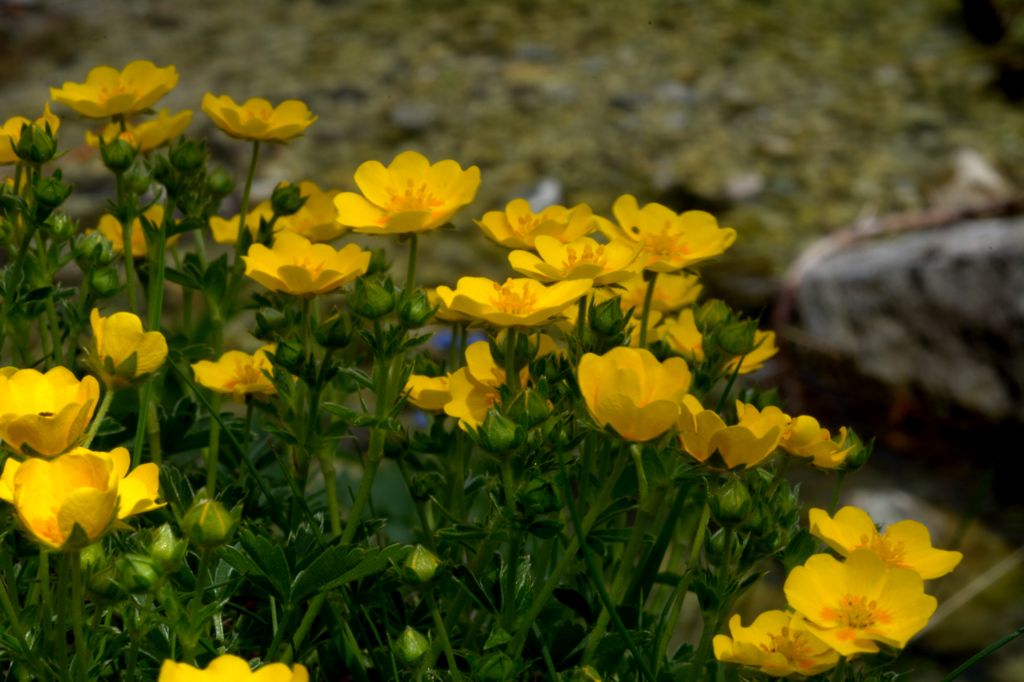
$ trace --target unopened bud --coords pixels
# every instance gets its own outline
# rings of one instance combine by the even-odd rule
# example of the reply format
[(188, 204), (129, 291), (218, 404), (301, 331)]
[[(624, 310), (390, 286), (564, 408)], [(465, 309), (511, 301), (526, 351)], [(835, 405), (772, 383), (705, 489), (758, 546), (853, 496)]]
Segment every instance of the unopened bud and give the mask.
[(70, 217), (63, 213), (58, 213), (51, 216), (43, 226), (53, 240), (60, 243), (70, 240), (74, 236), (77, 231), (77, 225)]
[(145, 556), (136, 554), (127, 554), (116, 561), (118, 581), (124, 589), (133, 594), (140, 594), (149, 591), (159, 579), (159, 575), (156, 570), (151, 559)]
[(291, 373), (297, 376), (301, 376), (304, 363), (304, 350), (301, 344), (293, 340), (288, 340), (279, 344), (274, 354), (275, 361)]
[(429, 321), (435, 312), (435, 308), (431, 306), (425, 292), (418, 290), (410, 295), (402, 298), (399, 304), (398, 311), (398, 316), (401, 323), (408, 328), (417, 328)]
[(613, 336), (622, 332), (627, 322), (627, 318), (622, 310), (619, 298), (613, 298), (598, 304), (591, 304), (589, 312), (589, 327), (596, 333), (602, 336)]
[(394, 308), (394, 293), (392, 289), (373, 280), (365, 277), (356, 280), (355, 289), (350, 298), (349, 304), (354, 313), (368, 319), (377, 319), (389, 313)]
[(222, 197), (226, 196), (232, 192), (234, 188), (234, 177), (226, 170), (222, 168), (216, 168), (209, 173), (206, 180), (207, 188), (211, 194), (217, 197)]
[(371, 258), (366, 275), (373, 275), (379, 273), (384, 273), (389, 270), (390, 264), (388, 260), (386, 251), (382, 249), (373, 249), (371, 252)]
[(113, 295), (119, 290), (120, 286), (117, 270), (109, 266), (99, 268), (91, 271), (89, 275), (89, 280), (90, 288), (99, 296), (103, 298), (109, 297)]
[(65, 201), (72, 191), (72, 186), (63, 182), (61, 172), (58, 168), (52, 176), (38, 178), (33, 185), (33, 194), (36, 204), (35, 214), (38, 221), (43, 221), (59, 206)]
[(174, 573), (181, 564), (187, 549), (187, 542), (180, 538), (176, 537), (170, 525), (165, 523), (156, 530), (149, 548), (150, 557), (158, 568), (164, 574)]
[(142, 195), (148, 190), (151, 183), (151, 176), (142, 168), (138, 166), (133, 166), (124, 172), (122, 176), (122, 182), (126, 190), (131, 193), (137, 195)]
[(554, 486), (550, 481), (538, 477), (530, 480), (517, 492), (516, 499), (521, 509), (527, 514), (536, 515), (553, 512), (561, 508), (559, 498)]
[(753, 351), (755, 347), (755, 334), (757, 327), (755, 320), (730, 323), (717, 330), (715, 338), (719, 346), (727, 353), (737, 356), (743, 356)]
[(34, 164), (41, 164), (50, 161), (56, 153), (57, 147), (57, 139), (56, 134), (52, 132), (48, 124), (41, 126), (37, 124), (27, 123), (22, 126), (19, 140), (15, 148), (15, 152), (19, 159)]
[(516, 448), (523, 443), (525, 436), (525, 430), (515, 422), (502, 415), (496, 409), (490, 409), (477, 432), (481, 447), (492, 453), (502, 453)]
[(550, 413), (547, 399), (541, 395), (536, 390), (525, 389), (516, 396), (507, 409), (508, 416), (527, 430), (547, 419)]
[(393, 646), (396, 657), (403, 665), (411, 667), (418, 663), (430, 649), (430, 644), (425, 636), (408, 625), (395, 642)]
[(427, 583), (433, 579), (441, 565), (440, 559), (430, 551), (421, 545), (416, 545), (406, 558), (402, 565), (404, 577), (410, 582), (417, 583)]
[(873, 453), (873, 440), (865, 443), (854, 433), (852, 429), (848, 429), (843, 443), (843, 447), (852, 447), (846, 456), (842, 465), (842, 469), (846, 471), (855, 471), (863, 466), (867, 463)]
[(696, 309), (695, 314), (696, 323), (702, 332), (712, 329), (726, 322), (732, 318), (732, 312), (729, 308), (723, 301), (717, 299), (713, 299), (706, 302)]
[(331, 349), (339, 349), (347, 347), (351, 342), (353, 333), (350, 322), (345, 315), (338, 313), (324, 320), (315, 330), (314, 337), (318, 344), (324, 348)]
[(101, 136), (100, 150), (102, 159), (105, 166), (116, 174), (126, 170), (131, 166), (135, 159), (137, 151), (128, 141), (118, 137), (109, 142), (103, 142)]
[(289, 216), (294, 214), (300, 210), (306, 202), (306, 199), (301, 196), (299, 186), (291, 184), (282, 184), (276, 186), (272, 193), (271, 200), (272, 209), (275, 215), (282, 216)]
[(209, 549), (228, 543), (237, 525), (240, 516), (239, 509), (229, 511), (221, 502), (210, 500), (204, 500), (195, 503), (185, 516), (182, 523), (182, 529), (191, 542), (199, 547)]
[(752, 502), (749, 492), (745, 484), (737, 476), (730, 476), (726, 482), (719, 487), (717, 491), (708, 498), (708, 503), (713, 517), (718, 524), (724, 526), (731, 526), (741, 522), (750, 510)]
[(286, 326), (288, 321), (286, 315), (280, 311), (272, 308), (262, 308), (257, 311), (255, 316), (256, 324), (256, 338), (269, 339), (273, 337), (274, 333), (282, 329)]
[(203, 166), (206, 162), (207, 150), (205, 141), (196, 139), (182, 139), (169, 150), (169, 160), (175, 169), (183, 173), (189, 173)]

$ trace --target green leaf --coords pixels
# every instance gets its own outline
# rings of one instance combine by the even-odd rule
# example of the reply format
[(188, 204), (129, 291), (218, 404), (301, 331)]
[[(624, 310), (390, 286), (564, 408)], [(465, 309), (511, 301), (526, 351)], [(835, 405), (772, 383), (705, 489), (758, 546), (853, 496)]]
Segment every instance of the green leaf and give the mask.
[(248, 556), (259, 568), (262, 574), (278, 597), (287, 603), (290, 599), (292, 582), (290, 570), (287, 559), (280, 543), (263, 536), (258, 536), (247, 530), (240, 535), (240, 541)]
[(291, 588), (292, 597), (296, 603), (314, 594), (335, 589), (347, 583), (384, 571), (395, 561), (399, 561), (409, 551), (408, 547), (396, 544), (385, 548), (372, 548), (366, 551), (359, 547), (335, 546), (325, 551), (305, 569), (297, 574)]

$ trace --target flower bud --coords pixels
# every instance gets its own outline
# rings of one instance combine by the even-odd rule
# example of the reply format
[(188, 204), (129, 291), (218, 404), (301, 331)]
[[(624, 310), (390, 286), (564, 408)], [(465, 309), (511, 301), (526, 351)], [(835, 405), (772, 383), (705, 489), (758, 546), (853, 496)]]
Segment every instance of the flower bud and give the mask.
[(223, 168), (216, 168), (209, 173), (206, 180), (206, 185), (209, 192), (216, 197), (222, 197), (226, 196), (232, 192), (234, 188), (234, 178), (228, 171)]
[(430, 649), (430, 644), (425, 636), (408, 625), (405, 629), (393, 644), (394, 652), (397, 659), (405, 666), (411, 667), (416, 665)]
[(149, 556), (162, 574), (169, 574), (175, 572), (181, 564), (187, 549), (187, 542), (180, 538), (176, 537), (170, 525), (165, 523), (157, 529), (149, 548)]
[(148, 190), (151, 183), (151, 177), (147, 172), (138, 166), (134, 166), (125, 171), (122, 176), (122, 180), (125, 190), (136, 195), (142, 195)]
[(725, 556), (725, 548), (726, 532), (724, 528), (718, 528), (713, 534), (706, 536), (704, 547), (706, 557), (710, 564), (714, 566), (721, 566)]
[(104, 142), (101, 137), (100, 151), (104, 165), (114, 173), (119, 173), (126, 170), (131, 166), (135, 159), (137, 151), (130, 143), (120, 137), (118, 137), (109, 142)]
[(428, 322), (432, 318), (436, 308), (430, 305), (429, 301), (425, 292), (420, 289), (412, 294), (401, 299), (398, 308), (398, 316), (401, 323), (408, 328), (417, 328)]
[(854, 433), (852, 429), (848, 429), (844, 443), (845, 447), (853, 446), (846, 456), (841, 467), (844, 471), (855, 471), (859, 469), (867, 463), (873, 453), (873, 440), (865, 443)]
[[(91, 564), (88, 568), (83, 564), (85, 571), (85, 586), (91, 596), (99, 601), (114, 602), (126, 597), (126, 592), (120, 583), (117, 568), (114, 562), (104, 557), (102, 562)], [(98, 546), (98, 542), (86, 548)]]
[(443, 475), (436, 471), (429, 471), (413, 474), (410, 479), (409, 488), (411, 497), (416, 501), (428, 501), (436, 491), (443, 488), (446, 484), (446, 480)]
[(257, 311), (255, 316), (256, 324), (256, 334), (257, 338), (266, 339), (272, 338), (275, 332), (279, 331), (287, 325), (288, 321), (286, 316), (282, 312), (272, 308), (262, 308)]
[(591, 304), (588, 317), (591, 330), (602, 336), (613, 336), (621, 333), (629, 320), (621, 309), (620, 299), (613, 298), (598, 304)]
[(119, 290), (120, 286), (117, 270), (109, 266), (92, 270), (89, 274), (89, 280), (90, 288), (99, 296), (105, 298), (113, 295)]
[(526, 483), (516, 494), (517, 503), (524, 513), (530, 515), (537, 515), (554, 512), (561, 507), (558, 495), (553, 484), (544, 478), (536, 477)]
[(116, 562), (118, 579), (122, 588), (133, 594), (141, 594), (150, 590), (159, 579), (159, 575), (150, 558), (142, 555), (134, 554), (129, 554), (119, 558)]
[(356, 280), (356, 287), (349, 300), (349, 304), (354, 313), (368, 319), (377, 319), (389, 313), (394, 308), (394, 293), (392, 289), (370, 279), (364, 277)]
[(750, 510), (752, 502), (749, 492), (745, 484), (737, 476), (730, 476), (726, 482), (719, 487), (717, 491), (707, 499), (714, 519), (720, 526), (731, 526), (741, 522)]
[(299, 211), (307, 201), (301, 196), (299, 185), (287, 184), (281, 183), (275, 187), (272, 193), (271, 200), (272, 209), (275, 215), (284, 217), (292, 215)]
[(366, 275), (369, 275), (367, 276), (388, 271), (390, 266), (386, 251), (382, 249), (373, 249), (371, 252), (371, 258)]
[(59, 206), (65, 201), (72, 191), (72, 186), (63, 182), (61, 173), (58, 169), (52, 176), (37, 178), (32, 189), (36, 205), (35, 215), (37, 220), (42, 222)]
[(169, 160), (175, 169), (183, 173), (190, 173), (203, 166), (206, 162), (207, 150), (205, 141), (196, 139), (183, 139), (169, 149)]
[(523, 428), (513, 421), (502, 415), (496, 409), (490, 409), (477, 432), (481, 447), (492, 453), (502, 453), (516, 448), (524, 442), (525, 432)]
[(513, 400), (506, 411), (509, 417), (526, 429), (530, 429), (548, 418), (550, 412), (547, 399), (535, 390), (531, 389), (524, 389)]
[(63, 213), (59, 213), (50, 216), (44, 225), (45, 230), (55, 242), (61, 243), (69, 240), (74, 236), (77, 231), (77, 225), (70, 217)]
[(739, 356), (746, 355), (755, 349), (755, 333), (757, 328), (755, 320), (727, 324), (716, 331), (715, 338), (718, 344), (723, 350), (732, 355)]
[(517, 671), (515, 663), (506, 655), (502, 653), (488, 655), (480, 659), (477, 666), (475, 679), (485, 682), (504, 682), (516, 678)]
[(352, 340), (353, 332), (350, 322), (345, 315), (338, 313), (324, 320), (317, 328), (314, 333), (314, 337), (318, 344), (324, 348), (331, 349), (339, 349), (347, 347)]
[(274, 354), (275, 361), (291, 373), (301, 377), (303, 368), (305, 354), (301, 344), (293, 340), (288, 340), (279, 344)]
[(186, 514), (182, 523), (182, 529), (192, 543), (202, 548), (209, 549), (225, 544), (229, 541), (237, 525), (240, 515), (238, 508), (228, 511), (221, 502), (210, 500), (203, 500), (195, 503)]
[(717, 299), (713, 299), (706, 302), (696, 309), (695, 314), (696, 322), (701, 331), (705, 332), (718, 326), (725, 323), (732, 318), (732, 312), (729, 308), (723, 301)]
[(27, 123), (22, 126), (19, 140), (15, 148), (15, 153), (20, 160), (35, 164), (41, 164), (50, 161), (55, 155), (57, 148), (57, 139), (56, 134), (52, 132), (48, 124), (41, 126), (35, 124)]
[(421, 545), (416, 545), (406, 558), (402, 565), (402, 572), (406, 580), (413, 583), (427, 583), (434, 578), (441, 564), (440, 558)]

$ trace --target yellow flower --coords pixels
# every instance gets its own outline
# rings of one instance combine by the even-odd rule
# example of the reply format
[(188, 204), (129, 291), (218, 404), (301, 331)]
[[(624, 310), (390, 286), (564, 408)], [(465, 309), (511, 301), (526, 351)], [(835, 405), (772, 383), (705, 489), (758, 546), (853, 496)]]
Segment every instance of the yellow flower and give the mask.
[(521, 198), (509, 201), (504, 211), (488, 211), (482, 219), (475, 222), (488, 237), (505, 247), (517, 249), (535, 249), (537, 236), (549, 236), (563, 243), (572, 242), (596, 230), (598, 223), (589, 206), (582, 204), (572, 208), (561, 206), (550, 206), (536, 213), (530, 207), (526, 200)]
[(441, 411), (452, 398), (451, 392), (449, 388), (449, 376), (434, 377), (412, 374), (407, 381), (405, 389), (408, 394), (408, 402), (421, 410), (430, 411)]
[[(121, 253), (123, 249), (123, 238), (122, 225), (118, 219), (109, 214), (104, 214), (100, 219), (96, 229), (111, 242), (114, 253)], [(131, 249), (133, 258), (144, 258), (148, 252), (145, 234), (140, 218), (136, 218), (132, 224)], [(164, 213), (164, 207), (160, 204), (154, 204), (142, 214), (157, 227), (162, 228)], [(181, 235), (174, 235), (167, 240), (167, 245), (171, 246), (178, 241)]]
[(738, 421), (737, 425), (727, 426), (716, 411), (704, 409), (695, 396), (687, 395), (683, 400), (678, 427), (683, 449), (700, 462), (705, 462), (717, 450), (729, 469), (741, 466), (748, 468), (755, 466), (769, 456), (778, 445), (782, 434), (791, 420), (777, 407), (769, 406), (760, 411), (752, 405), (736, 402)]
[(225, 352), (216, 362), (204, 360), (191, 364), (197, 383), (218, 393), (231, 394), (235, 401), (244, 403), (247, 396), (252, 395), (263, 397), (276, 394), (276, 387), (265, 373), (273, 374), (273, 365), (267, 354), (275, 351), (276, 344), (262, 346), (253, 354), (233, 350)]
[(128, 123), (124, 132), (118, 123), (108, 123), (99, 135), (90, 131), (86, 132), (86, 144), (92, 147), (100, 147), (100, 136), (107, 145), (118, 138), (123, 139), (140, 152), (147, 152), (163, 145), (169, 141), (180, 136), (191, 122), (193, 111), (184, 110), (172, 115), (167, 109), (160, 109), (156, 118), (135, 124)]
[(756, 330), (754, 334), (754, 349), (744, 356), (737, 356), (730, 359), (725, 366), (726, 373), (731, 373), (739, 366), (739, 375), (752, 373), (762, 368), (766, 361), (778, 353), (778, 348), (775, 343), (775, 333), (771, 331)]
[[(659, 330), (658, 337), (666, 342), (671, 350), (696, 363), (704, 361), (703, 337), (696, 323), (693, 308), (681, 310), (676, 319), (666, 321)], [(749, 374), (761, 369), (766, 361), (778, 353), (774, 332), (757, 330), (753, 333), (755, 348), (745, 356), (735, 356), (726, 361), (724, 368), (725, 374), (731, 374), (739, 366), (739, 374)], [(662, 276), (660, 276), (657, 283), (660, 288)]]
[[(0, 480), (0, 498), (14, 505), (21, 524), (40, 543), (50, 548), (61, 550), (77, 550), (99, 538), (116, 520), (157, 508), (159, 470), (156, 464), (143, 464), (129, 474), (130, 455), (124, 447), (108, 453), (77, 448), (52, 460), (33, 458), (21, 463), (12, 458), (6, 460)], [(74, 535), (76, 525), (84, 535)]]
[(633, 195), (622, 195), (613, 204), (613, 212), (618, 222), (617, 226), (609, 222), (602, 223), (610, 238), (623, 238), (637, 243), (642, 249), (640, 259), (644, 268), (656, 272), (673, 272), (721, 254), (735, 242), (736, 232), (731, 228), (720, 228), (712, 215), (702, 211), (689, 211), (679, 214), (660, 204), (652, 203), (646, 205), (641, 209)]
[[(445, 413), (458, 419), (462, 428), (479, 427), (486, 417), (488, 411), (500, 398), (499, 387), (506, 383), (506, 372), (495, 361), (491, 353), (490, 344), (486, 341), (479, 341), (467, 346), (465, 353), (466, 366), (449, 375), (449, 390), (451, 398), (444, 406)], [(524, 385), (528, 377), (527, 367), (520, 370), (520, 385)]]
[(509, 278), (502, 284), (481, 277), (461, 277), (455, 290), (445, 286), (437, 286), (437, 294), (447, 308), (475, 320), (482, 320), (501, 327), (520, 326), (527, 327), (543, 325), (559, 314), (591, 289), (592, 281), (588, 279), (569, 280), (546, 286), (535, 280), (526, 278)]
[[(239, 221), (239, 214), (226, 218), (212, 215), (209, 219), (209, 224), (214, 241), (223, 244), (237, 244)], [(245, 225), (254, 239), (257, 237), (261, 219), (269, 222), (274, 214), (270, 201), (266, 200), (259, 203), (246, 214)]]
[(38, 454), (47, 457), (53, 457), (73, 447), (84, 432), (96, 408), (99, 396), (99, 384), (94, 377), (86, 376), (80, 382), (68, 368), (57, 366), (44, 374), (34, 369), (18, 370), (11, 374), (0, 374), (0, 437), (8, 447), (23, 455)]
[(275, 107), (267, 100), (260, 98), (252, 98), (240, 105), (235, 103), (229, 95), (215, 96), (211, 93), (205, 93), (201, 108), (222, 131), (233, 137), (246, 140), (286, 142), (304, 132), (318, 117), (312, 114), (305, 103), (298, 100), (286, 100)]
[(827, 644), (814, 635), (799, 615), (777, 610), (762, 612), (749, 627), (743, 627), (739, 614), (731, 616), (729, 627), (731, 637), (717, 634), (712, 641), (716, 659), (723, 662), (735, 663), (760, 669), (764, 673), (773, 677), (785, 677), (791, 675), (810, 676), (819, 674), (835, 666), (838, 662), (839, 655)]
[[(24, 125), (30, 125), (34, 122), (24, 117), (16, 116), (4, 122), (0, 129), (0, 165), (12, 164), (18, 161), (14, 148), (21, 139), (21, 130)], [(60, 126), (60, 119), (50, 111), (49, 104), (45, 103), (43, 115), (34, 121), (35, 125), (44, 128), (48, 124), (52, 133), (56, 134)]]
[(130, 384), (132, 380), (150, 374), (160, 368), (167, 356), (168, 349), (165, 337), (158, 331), (144, 332), (140, 318), (132, 313), (119, 312), (107, 317), (101, 317), (99, 310), (93, 307), (90, 318), (94, 339), (95, 370), (108, 386), (124, 386)]
[(363, 195), (350, 192), (342, 192), (334, 199), (340, 224), (368, 234), (392, 234), (411, 233), (431, 230), (446, 224), (457, 211), (474, 200), (480, 181), (479, 167), (472, 166), (465, 170), (454, 160), (444, 160), (431, 165), (428, 159), (418, 152), (407, 151), (397, 155), (387, 167), (377, 161), (363, 162), (355, 172), (355, 181)]
[(314, 182), (304, 181), (299, 184), (300, 194), (306, 201), (302, 208), (293, 215), (280, 217), (275, 224), (275, 231), (290, 231), (301, 235), (313, 242), (326, 242), (336, 239), (349, 230), (338, 222), (338, 212), (334, 201), (339, 192), (321, 190)]
[(470, 322), (472, 318), (451, 309), (446, 305), (439, 295), (436, 288), (426, 289), (429, 304), (436, 309), (435, 316), (438, 320), (455, 323)]
[(355, 244), (349, 244), (339, 250), (323, 244), (312, 244), (308, 239), (291, 232), (283, 232), (275, 238), (272, 249), (260, 244), (253, 244), (244, 258), (245, 274), (271, 290), (298, 296), (311, 296), (332, 291), (366, 273), (372, 255)]
[(579, 279), (592, 279), (596, 286), (618, 283), (633, 277), (638, 269), (636, 263), (636, 250), (632, 245), (619, 241), (608, 244), (601, 244), (585, 236), (564, 244), (556, 238), (540, 234), (535, 240), (535, 247), (540, 257), (529, 251), (516, 250), (509, 253), (509, 262), (516, 271), (543, 282)]
[(903, 649), (911, 637), (922, 629), (936, 609), (937, 599), (924, 593), (923, 580), (918, 574), (908, 569), (891, 567), (871, 551), (860, 549), (851, 553), (844, 563), (826, 554), (815, 554), (803, 565), (792, 570), (785, 583), (784, 590), (790, 606), (805, 617), (816, 635), (844, 656), (878, 652), (877, 642)]
[(224, 654), (211, 661), (204, 670), (188, 664), (165, 660), (159, 673), (158, 682), (309, 682), (308, 670), (302, 665), (297, 663), (289, 667), (282, 663), (273, 663), (265, 665), (254, 672), (244, 659), (230, 654)]
[[(663, 273), (658, 276), (651, 304), (651, 310), (663, 312), (673, 312), (695, 302), (702, 290), (702, 286), (697, 275), (681, 274), (667, 274)], [(620, 284), (621, 288), (616, 292), (621, 298), (621, 306), (624, 312), (632, 308), (639, 316), (646, 295), (648, 284), (640, 272)]]
[(858, 507), (846, 506), (839, 510), (833, 519), (825, 510), (814, 508), (809, 511), (810, 530), (813, 535), (823, 540), (834, 550), (845, 557), (860, 549), (865, 549), (874, 553), (891, 566), (912, 570), (926, 580), (941, 577), (951, 572), (963, 558), (961, 552), (941, 550), (932, 547), (930, 533), (925, 525), (913, 520), (903, 520), (887, 526), (881, 534), (867, 513)]
[(53, 100), (65, 104), (84, 116), (91, 118), (104, 118), (112, 116), (133, 114), (149, 108), (177, 84), (179, 76), (175, 66), (159, 68), (149, 61), (140, 60), (131, 62), (121, 72), (109, 66), (99, 66), (90, 70), (84, 83), (65, 82), (61, 88), (50, 88), (50, 95)]
[(658, 437), (672, 427), (679, 418), (680, 404), (690, 385), (691, 376), (685, 361), (675, 357), (660, 363), (648, 350), (618, 347), (601, 356), (590, 353), (585, 354), (578, 365), (578, 381), (580, 390), (590, 413), (600, 426), (608, 424), (625, 439), (633, 441), (645, 441)]
[(821, 427), (816, 418), (806, 415), (801, 415), (794, 418), (780, 440), (780, 446), (791, 455), (811, 459), (814, 466), (826, 469), (834, 469), (842, 466), (848, 454), (855, 446), (852, 442), (847, 445), (847, 428), (841, 427), (836, 440), (833, 440), (829, 431)]

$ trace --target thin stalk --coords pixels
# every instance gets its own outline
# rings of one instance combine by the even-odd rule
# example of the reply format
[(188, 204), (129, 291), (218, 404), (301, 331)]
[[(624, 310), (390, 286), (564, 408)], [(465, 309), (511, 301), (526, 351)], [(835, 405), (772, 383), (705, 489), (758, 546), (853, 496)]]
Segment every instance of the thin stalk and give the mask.
[(91, 666), (88, 647), (84, 635), (83, 622), (84, 588), (80, 556), (80, 552), (72, 552), (66, 557), (70, 564), (71, 574), (71, 617), (75, 648), (74, 675), (77, 682), (85, 682), (88, 678), (88, 672)]
[[(153, 380), (150, 376), (139, 390), (139, 412), (137, 417), (136, 430), (132, 455), (132, 464), (133, 468), (138, 466), (141, 462), (142, 452), (144, 448), (147, 432), (147, 423), (150, 410), (150, 403), (152, 399), (153, 385)], [(156, 461), (153, 457), (151, 452), (151, 460)]]
[(670, 606), (667, 620), (663, 617), (657, 642), (656, 650), (658, 653), (657, 664), (667, 656), (667, 649), (674, 626), (678, 619), (693, 577), (696, 572), (697, 565), (704, 543), (704, 538), (710, 518), (710, 507), (705, 499), (700, 517), (698, 521), (692, 540), (690, 554), (687, 562), (686, 571), (677, 583), (670, 599), (666, 606)]
[(840, 470), (837, 475), (836, 483), (833, 490), (829, 507), (829, 515), (834, 517), (838, 505), (845, 477), (847, 471), (843, 470)]
[(656, 272), (651, 272), (644, 300), (641, 314), (639, 338), (639, 347), (646, 348), (647, 343), (648, 323), (651, 305), (655, 289), (658, 273)]
[(407, 268), (405, 284), (402, 294), (403, 299), (407, 299), (415, 288), (415, 278), (417, 261), (418, 243), (418, 234), (413, 232), (410, 237), (409, 251), (407, 262)]
[(993, 642), (974, 655), (943, 678), (941, 682), (951, 682), (977, 663), (1020, 636), (1024, 633), (1024, 626), (1021, 626), (1012, 632)]
[(448, 664), (450, 677), (457, 682), (461, 682), (461, 678), (453, 650), (452, 649), (446, 628), (432, 593), (428, 591), (426, 597), (427, 602)]
[(136, 282), (137, 276), (134, 263), (134, 255), (132, 251), (132, 236), (135, 218), (134, 201), (129, 202), (132, 210), (124, 211), (126, 196), (122, 172), (115, 172), (117, 202), (122, 219), (121, 223), (122, 231), (122, 256), (124, 263), (126, 282), (126, 292), (130, 308), (133, 313), (138, 313), (138, 303), (136, 293)]
[(256, 140), (253, 143), (252, 152), (244, 186), (241, 202), (237, 237), (235, 258), (236, 262), (240, 262), (241, 250), (243, 242), (243, 236), (246, 229), (246, 220), (249, 206), (250, 194), (260, 150), (260, 141)]
[(96, 435), (108, 411), (113, 398), (114, 392), (111, 388), (106, 388), (96, 413), (82, 443), (82, 447), (88, 448)]
[(18, 614), (19, 609), (16, 606), (17, 597), (16, 592), (11, 592), (11, 578), (8, 574), (0, 591), (0, 606), (7, 618), (8, 626), (9, 630), (14, 636), (18, 642), (23, 655), (27, 655), (30, 650), (28, 643), (25, 637), (25, 630), (19, 619)]
[(504, 360), (506, 377), (505, 382), (512, 396), (518, 393), (519, 389), (519, 377), (516, 368), (515, 359), (518, 331), (513, 327), (507, 327), (505, 334), (505, 356)]
[(330, 452), (323, 450), (319, 453), (319, 461), (324, 480), (331, 534), (331, 538), (339, 537), (342, 533), (341, 520), (337, 495), (336, 474), (333, 458)]
[(741, 356), (726, 385), (720, 397), (715, 411), (720, 414), (725, 404), (742, 366), (745, 356)]

